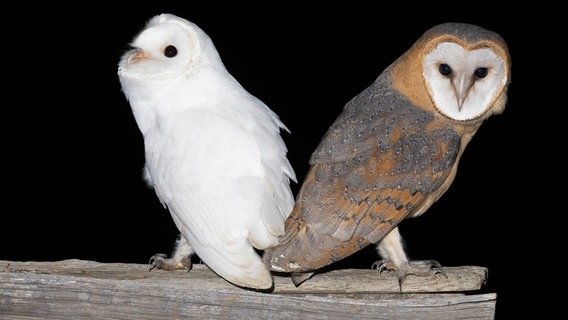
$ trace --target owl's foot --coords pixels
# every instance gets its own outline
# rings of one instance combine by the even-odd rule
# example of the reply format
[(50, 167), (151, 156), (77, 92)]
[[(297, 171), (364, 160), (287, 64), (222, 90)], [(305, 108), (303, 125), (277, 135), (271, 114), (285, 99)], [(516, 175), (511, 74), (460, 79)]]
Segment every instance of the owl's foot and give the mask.
[(167, 255), (161, 253), (153, 255), (150, 259), (149, 263), (150, 267), (149, 271), (155, 268), (165, 270), (185, 270), (190, 271), (192, 267), (191, 257), (193, 256), (194, 252), (192, 248), (183, 236), (179, 235), (176, 241), (174, 250), (171, 258), (167, 258)]
[(398, 276), (398, 280), (400, 292), (402, 292), (402, 285), (404, 281), (408, 275), (423, 276), (435, 276), (440, 275), (446, 277), (448, 276), (444, 272), (440, 263), (434, 260), (418, 260), (410, 261), (401, 265), (397, 267), (392, 261), (386, 260), (380, 260), (373, 263), (371, 269), (376, 269), (379, 274), (380, 274), (386, 271), (393, 271), (397, 272)]
[(190, 271), (192, 267), (191, 256), (186, 256), (178, 258), (175, 255), (174, 258), (167, 258), (167, 255), (163, 254), (156, 254), (151, 257), (149, 262), (150, 266), (149, 272), (150, 271), (155, 268), (163, 270), (185, 270)]

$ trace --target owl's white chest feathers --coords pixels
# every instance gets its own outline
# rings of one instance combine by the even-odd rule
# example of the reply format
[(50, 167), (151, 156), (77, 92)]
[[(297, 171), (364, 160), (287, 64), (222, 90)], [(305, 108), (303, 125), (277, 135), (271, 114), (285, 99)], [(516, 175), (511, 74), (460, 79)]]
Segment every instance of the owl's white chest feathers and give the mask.
[(247, 179), (247, 177), (261, 177), (266, 174), (262, 158), (271, 158), (283, 160), (286, 150), (283, 144), (277, 143), (280, 139), (280, 122), (262, 103), (242, 89), (238, 84), (220, 78), (215, 75), (208, 75), (197, 79), (177, 78), (166, 83), (144, 84), (140, 88), (132, 87), (137, 93), (131, 104), (137, 122), (144, 136), (146, 163), (149, 175), (162, 201), (168, 202), (177, 190), (194, 187), (200, 189), (219, 190), (221, 184), (226, 184), (228, 179)]

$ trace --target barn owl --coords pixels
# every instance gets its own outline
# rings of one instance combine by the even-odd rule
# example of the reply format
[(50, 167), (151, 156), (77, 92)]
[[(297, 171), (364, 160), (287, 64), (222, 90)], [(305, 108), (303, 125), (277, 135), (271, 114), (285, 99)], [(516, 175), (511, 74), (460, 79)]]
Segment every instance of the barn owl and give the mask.
[(433, 27), (427, 31), (401, 56), (383, 71), (372, 84), (346, 104), (342, 112), (328, 130), (311, 156), (310, 167), (297, 196), (295, 206), (286, 221), (286, 234), (280, 238), (280, 244), (264, 251), (263, 260), (272, 271), (291, 273), (292, 279), (297, 286), (308, 279), (319, 269), (344, 258), (370, 245), (375, 245), (381, 259), (374, 264), (379, 271), (389, 270), (397, 272), (400, 286), (408, 274), (422, 275), (443, 272), (437, 260), (421, 261), (410, 261), (405, 253), (398, 225), (403, 219), (420, 216), (447, 191), (454, 179), (462, 153), (484, 120), (492, 115), (504, 112), (510, 80), (511, 61), (507, 45), (500, 35), (475, 25), (460, 23), (445, 23)]
[(160, 201), (169, 211), (181, 234), (171, 258), (158, 253), (150, 259), (153, 267), (170, 270), (191, 267), (191, 256), (196, 255), (218, 275), (237, 286), (255, 289), (266, 289), (272, 287), (272, 275), (263, 262), (258, 252), (277, 243), (278, 237), (284, 234), (284, 223), (294, 204), (290, 183), (296, 180), (295, 173), (287, 158), (287, 148), (281, 136), (282, 130), (290, 132), (277, 115), (264, 103), (244, 89), (225, 67), (210, 37), (194, 23), (172, 14), (161, 14), (151, 18), (131, 43), (132, 48), (123, 54), (118, 65), (118, 75), (123, 92), (130, 105), (139, 129), (143, 136), (145, 153), (144, 178), (155, 191)]

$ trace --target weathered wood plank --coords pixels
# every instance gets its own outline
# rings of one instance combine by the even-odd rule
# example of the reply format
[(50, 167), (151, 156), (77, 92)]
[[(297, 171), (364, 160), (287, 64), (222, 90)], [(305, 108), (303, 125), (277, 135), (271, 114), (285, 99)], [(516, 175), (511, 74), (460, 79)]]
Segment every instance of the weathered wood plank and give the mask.
[(318, 274), (297, 289), (287, 276), (275, 276), (275, 287), (272, 293), (264, 293), (238, 288), (219, 277), (204, 265), (195, 265), (191, 272), (154, 270), (149, 273), (147, 265), (112, 263), (101, 263), (78, 260), (65, 260), (54, 262), (28, 262), (0, 261), (0, 317), (7, 316), (11, 319), (43, 319), (47, 318), (68, 319), (172, 319), (189, 318), (240, 319), (285, 319), (298, 316), (304, 319), (342, 319), (355, 317), (359, 319), (453, 319), (466, 317), (470, 319), (494, 319), (496, 294), (465, 295), (462, 291), (478, 290), (487, 278), (486, 268), (472, 266), (445, 268), (447, 277), (408, 277), (403, 288), (404, 293), (400, 293), (395, 275), (384, 274), (378, 275), (375, 271), (350, 269)]
[[(27, 272), (42, 274), (74, 275), (75, 276), (122, 280), (148, 280), (175, 281), (205, 289), (234, 289), (233, 285), (223, 280), (203, 264), (195, 264), (190, 272), (180, 270), (176, 271), (166, 271), (154, 269), (150, 273), (148, 265), (117, 263), (101, 263), (72, 259), (53, 262), (30, 262), (0, 261), (0, 272), (22, 273)], [(376, 271), (360, 269), (345, 269), (332, 271), (315, 275), (299, 287), (295, 287), (288, 276), (274, 276), (275, 287), (273, 293), (399, 293), (400, 288), (396, 277), (391, 273), (386, 272), (379, 275)], [(446, 276), (418, 277), (409, 275), (403, 284), (402, 291), (406, 293), (427, 292), (459, 292), (479, 290), (487, 278), (487, 268), (474, 266), (464, 266), (460, 267), (444, 267)]]

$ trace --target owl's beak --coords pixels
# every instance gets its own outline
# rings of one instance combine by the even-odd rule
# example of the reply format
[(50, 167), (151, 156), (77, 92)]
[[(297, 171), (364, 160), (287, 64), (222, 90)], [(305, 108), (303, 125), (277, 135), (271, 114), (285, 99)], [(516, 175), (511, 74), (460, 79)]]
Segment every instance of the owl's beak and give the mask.
[(462, 76), (453, 78), (452, 80), (452, 84), (454, 88), (458, 104), (458, 109), (460, 112), (474, 82), (472, 78), (463, 74)]
[(130, 55), (128, 59), (128, 63), (130, 64), (140, 62), (138, 61), (149, 59), (150, 57), (150, 55), (143, 50), (141, 49), (135, 49)]

